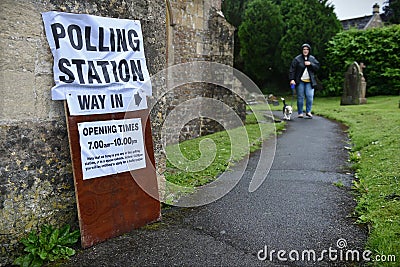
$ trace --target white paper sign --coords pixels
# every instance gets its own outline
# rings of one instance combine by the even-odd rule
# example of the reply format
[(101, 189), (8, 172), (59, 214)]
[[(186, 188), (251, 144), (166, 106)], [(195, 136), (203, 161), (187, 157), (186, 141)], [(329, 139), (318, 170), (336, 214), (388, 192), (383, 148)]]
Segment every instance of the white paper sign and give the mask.
[(71, 90), (67, 95), (67, 99), (69, 110), (71, 115), (86, 115), (101, 114), (123, 112), (147, 109), (147, 103), (146, 94), (145, 96), (141, 90), (117, 90), (111, 94), (109, 90), (99, 89), (95, 90), (85, 90), (79, 89), (77, 90)]
[(86, 122), (78, 123), (78, 127), (81, 150), (81, 157), (83, 177), (84, 180), (138, 169), (145, 168), (146, 164), (141, 119), (135, 118), (133, 119), (117, 120)]
[(51, 11), (42, 14), (47, 39), (54, 58), (54, 66), (53, 66), (55, 85), (52, 89), (52, 100), (65, 100), (67, 95), (70, 90), (83, 87), (93, 90), (101, 88), (110, 90), (132, 88), (140, 89), (147, 95), (152, 95), (152, 90), (144, 50), (143, 39), (140, 21), (134, 20), (109, 18), (83, 14), (76, 14)]

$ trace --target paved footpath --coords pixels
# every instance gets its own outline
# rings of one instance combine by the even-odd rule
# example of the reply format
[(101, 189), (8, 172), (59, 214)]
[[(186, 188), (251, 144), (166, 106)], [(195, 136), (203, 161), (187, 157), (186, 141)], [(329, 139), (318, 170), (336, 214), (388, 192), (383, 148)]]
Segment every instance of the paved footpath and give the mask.
[[(315, 115), (313, 119), (294, 119), (288, 123), (286, 132), (278, 137), (276, 156), (267, 178), (257, 191), (249, 194), (248, 187), (252, 170), (256, 168), (258, 153), (252, 154), (244, 177), (230, 193), (217, 201), (205, 206), (193, 208), (174, 208), (164, 211), (162, 221), (155, 224), (112, 239), (80, 252), (68, 262), (68, 266), (358, 266), (363, 264), (346, 261), (346, 252), (358, 250), (361, 256), (366, 239), (366, 233), (364, 229), (355, 224), (351, 215), (355, 205), (351, 191), (351, 175), (346, 174), (347, 153), (345, 149), (347, 139), (340, 125)], [(333, 184), (339, 181), (344, 184), (344, 188)], [(347, 253), (347, 259), (351, 259), (351, 255)]]

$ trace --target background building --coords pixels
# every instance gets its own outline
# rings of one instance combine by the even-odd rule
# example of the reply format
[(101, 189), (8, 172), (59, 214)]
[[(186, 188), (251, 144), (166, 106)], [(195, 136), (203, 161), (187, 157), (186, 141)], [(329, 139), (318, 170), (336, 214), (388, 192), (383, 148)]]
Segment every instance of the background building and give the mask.
[(358, 29), (361, 30), (365, 29), (381, 27), (384, 26), (383, 14), (379, 14), (379, 8), (380, 8), (378, 4), (375, 4), (372, 8), (372, 14), (370, 15), (361, 17), (342, 20), (341, 21), (343, 28), (343, 29), (348, 30), (352, 28)]

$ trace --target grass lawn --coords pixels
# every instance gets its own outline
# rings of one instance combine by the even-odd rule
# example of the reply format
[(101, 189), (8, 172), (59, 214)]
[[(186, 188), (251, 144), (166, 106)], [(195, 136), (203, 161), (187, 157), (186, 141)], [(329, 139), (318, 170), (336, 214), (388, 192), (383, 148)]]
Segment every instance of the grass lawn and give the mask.
[[(359, 222), (368, 224), (370, 232), (366, 247), (376, 255), (396, 255), (397, 264), (387, 263), (388, 266), (400, 266), (400, 110), (399, 106), (400, 96), (380, 96), (378, 97), (368, 97), (368, 104), (362, 105), (340, 106), (340, 98), (316, 98), (314, 104), (314, 113), (329, 118), (339, 121), (347, 125), (352, 147), (349, 158), (352, 162), (356, 178), (354, 185), (357, 202), (356, 210)], [(376, 266), (382, 266), (382, 262), (376, 262)]]

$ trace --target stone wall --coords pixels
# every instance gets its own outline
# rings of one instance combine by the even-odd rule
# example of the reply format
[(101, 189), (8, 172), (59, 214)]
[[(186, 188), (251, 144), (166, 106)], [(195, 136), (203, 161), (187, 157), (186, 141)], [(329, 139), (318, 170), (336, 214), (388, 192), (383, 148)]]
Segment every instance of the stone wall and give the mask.
[[(228, 23), (221, 12), (221, 0), (195, 0), (191, 1), (177, 0), (175, 1), (171, 0), (171, 18), (168, 37), (169, 36), (168, 65), (174, 65), (196, 61), (206, 61), (217, 62), (229, 66), (233, 66), (234, 27)], [(201, 97), (217, 99), (232, 107), (244, 121), (245, 115), (245, 106), (242, 100), (227, 89), (214, 84), (196, 83), (192, 83), (175, 88), (171, 88), (166, 98), (172, 100), (165, 103), (168, 117), (168, 110), (173, 110), (176, 106), (188, 100), (201, 96)], [(188, 121), (182, 129), (179, 140), (184, 140), (216, 132), (223, 129), (220, 123), (204, 117), (199, 117), (198, 119)], [(183, 75), (189, 75), (192, 70), (188, 69)]]
[(169, 64), (176, 64), (190, 62), (194, 60), (204, 60), (217, 62), (231, 66), (233, 63), (234, 27), (227, 22), (221, 11), (221, 0), (194, 0), (190, 1), (180, 0), (171, 0), (171, 12), (172, 16), (171, 21), (173, 25), (169, 28), (170, 34), (170, 41), (173, 45), (169, 50)]
[[(13, 258), (21, 252), (18, 240), (31, 230), (38, 229), (44, 222), (59, 226), (68, 223), (74, 228), (78, 226), (73, 179), (63, 102), (51, 100), (50, 89), (54, 85), (52, 69), (53, 59), (44, 32), (41, 13), (52, 10), (65, 12), (90, 14), (108, 17), (134, 19), (141, 20), (148, 67), (151, 77), (171, 65), (201, 60), (217, 62), (233, 66), (233, 27), (227, 23), (220, 11), (221, 0), (90, 0), (86, 1), (64, 0), (1, 0), (0, 8), (0, 175), (0, 266), (11, 262)], [(162, 174), (165, 164), (161, 143), (161, 132), (165, 118), (174, 107), (186, 99), (202, 96), (221, 100), (230, 106), (244, 119), (245, 107), (241, 99), (224, 88), (211, 84), (195, 83), (176, 88), (161, 98), (155, 96), (148, 101), (157, 103), (151, 111), (152, 132), (158, 173)], [(221, 130), (220, 124), (207, 118), (199, 118), (180, 130), (182, 140)]]
[[(50, 89), (54, 85), (52, 70), (53, 59), (44, 32), (41, 13), (52, 10), (76, 13), (92, 14), (107, 17), (135, 19), (141, 20), (145, 45), (145, 49), (150, 75), (165, 68), (166, 60), (165, 0), (117, 0), (113, 1), (101, 0), (80, 1), (50, 0), (1, 0), (0, 5), (0, 92), (1, 96), (0, 101), (0, 266), (10, 263), (20, 249), (18, 240), (28, 232), (45, 223), (61, 226), (66, 222), (77, 230), (78, 226), (72, 171), (63, 102), (51, 100)], [(156, 132), (161, 123), (154, 117), (152, 130)]]

